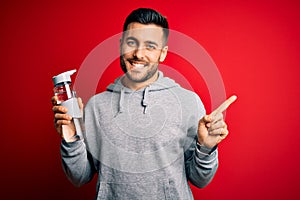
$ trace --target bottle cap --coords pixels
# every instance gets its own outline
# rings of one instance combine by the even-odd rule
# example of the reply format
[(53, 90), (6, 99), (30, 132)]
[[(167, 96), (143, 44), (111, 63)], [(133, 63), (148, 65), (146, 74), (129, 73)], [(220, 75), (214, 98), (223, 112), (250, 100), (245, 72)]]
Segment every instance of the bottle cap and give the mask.
[(64, 82), (71, 82), (71, 78), (70, 76), (76, 72), (76, 69), (72, 70), (69, 71), (65, 72), (64, 72), (56, 76), (53, 76), (52, 80), (53, 80), (54, 85), (57, 85)]

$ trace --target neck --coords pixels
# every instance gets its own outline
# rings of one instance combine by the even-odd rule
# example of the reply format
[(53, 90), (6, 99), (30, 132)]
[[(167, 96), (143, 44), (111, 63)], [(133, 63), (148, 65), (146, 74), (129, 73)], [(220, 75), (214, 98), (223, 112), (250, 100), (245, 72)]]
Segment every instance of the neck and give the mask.
[(156, 81), (158, 78), (158, 70), (151, 78), (143, 82), (136, 82), (129, 79), (126, 75), (124, 76), (123, 77), (121, 81), (124, 86), (132, 90), (136, 91), (145, 87)]

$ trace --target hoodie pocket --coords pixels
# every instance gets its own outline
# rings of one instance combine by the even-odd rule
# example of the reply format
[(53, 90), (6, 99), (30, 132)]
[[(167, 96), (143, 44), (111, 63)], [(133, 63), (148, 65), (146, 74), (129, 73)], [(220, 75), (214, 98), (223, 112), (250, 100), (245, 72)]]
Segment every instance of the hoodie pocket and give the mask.
[(101, 182), (99, 188), (97, 200), (152, 200), (168, 200), (170, 199), (169, 190), (169, 186), (167, 181), (158, 181), (156, 182), (147, 182), (139, 183), (141, 182), (133, 183), (113, 183)]

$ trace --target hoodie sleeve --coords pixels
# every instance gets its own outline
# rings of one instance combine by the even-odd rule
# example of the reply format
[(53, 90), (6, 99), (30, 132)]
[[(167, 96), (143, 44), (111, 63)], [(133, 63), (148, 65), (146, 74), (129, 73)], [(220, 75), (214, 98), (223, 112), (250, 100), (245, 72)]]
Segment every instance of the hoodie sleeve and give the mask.
[(68, 143), (67, 142), (63, 140), (61, 144), (61, 151), (62, 163), (63, 169), (68, 178), (75, 186), (79, 187), (88, 182), (91, 181), (96, 171), (93, 166), (92, 158), (86, 149), (85, 144), (83, 139), (74, 142)]
[(199, 97), (196, 95), (196, 105), (197, 109), (193, 109), (197, 111), (190, 119), (189, 122), (190, 125), (188, 129), (188, 138), (190, 146), (185, 152), (185, 165), (187, 177), (190, 182), (197, 187), (202, 188), (208, 185), (213, 178), (215, 174), (218, 167), (218, 152), (217, 147), (210, 149), (197, 145), (197, 137), (198, 123), (201, 118), (205, 115), (205, 110), (203, 105)]

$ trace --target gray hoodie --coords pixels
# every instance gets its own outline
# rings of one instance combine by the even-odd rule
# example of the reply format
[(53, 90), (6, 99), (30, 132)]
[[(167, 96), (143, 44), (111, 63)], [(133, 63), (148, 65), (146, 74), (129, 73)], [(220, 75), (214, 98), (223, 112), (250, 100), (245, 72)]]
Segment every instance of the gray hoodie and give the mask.
[(181, 87), (171, 79), (163, 76), (163, 72), (159, 72), (159, 77), (157, 81), (138, 91), (131, 90), (123, 86), (119, 78), (115, 80), (114, 84), (109, 85), (106, 91), (91, 97), (85, 108), (84, 119), (85, 131), (84, 138), (72, 143), (61, 142), (61, 151), (63, 168), (67, 176), (75, 186), (80, 186), (90, 181), (96, 172), (98, 174), (96, 199), (137, 200), (143, 199), (148, 200), (171, 199), (194, 199), (187, 181), (201, 188), (207, 185), (213, 177), (218, 167), (218, 154), (217, 149), (208, 149), (196, 145), (198, 121), (205, 115), (205, 109), (199, 97), (194, 93)]

